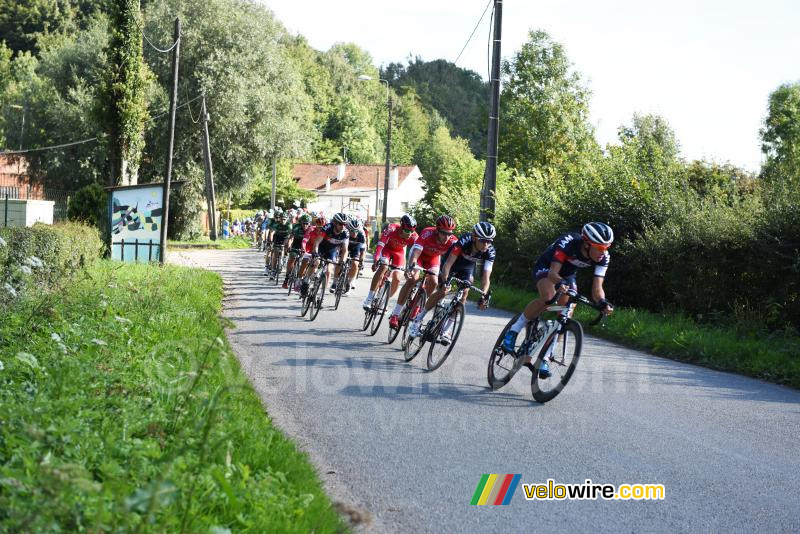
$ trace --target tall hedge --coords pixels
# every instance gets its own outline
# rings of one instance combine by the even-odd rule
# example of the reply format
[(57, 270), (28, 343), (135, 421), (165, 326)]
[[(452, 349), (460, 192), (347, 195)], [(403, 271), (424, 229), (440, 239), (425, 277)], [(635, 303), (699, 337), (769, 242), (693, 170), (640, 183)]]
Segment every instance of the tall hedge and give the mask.
[(56, 225), (37, 224), (29, 228), (8, 228), (0, 229), (0, 298), (0, 308), (7, 308), (9, 304), (29, 291), (36, 290), (48, 291), (55, 289), (75, 275), (81, 268), (99, 259), (104, 252), (104, 245), (96, 228), (78, 223), (64, 223)]

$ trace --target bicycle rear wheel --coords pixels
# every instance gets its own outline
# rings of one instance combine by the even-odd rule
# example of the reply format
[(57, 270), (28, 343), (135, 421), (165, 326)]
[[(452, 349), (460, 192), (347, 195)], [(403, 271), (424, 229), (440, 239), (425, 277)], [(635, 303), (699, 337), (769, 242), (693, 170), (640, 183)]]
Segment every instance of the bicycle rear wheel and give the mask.
[(377, 332), (385, 314), (388, 303), (389, 296), (390, 282), (388, 281), (384, 283), (374, 301), (373, 300), (374, 318), (370, 330), (370, 336), (374, 336)]
[(311, 304), (311, 310), (310, 319), (311, 321), (315, 320), (320, 310), (321, 310), (325, 294), (326, 284), (326, 277), (324, 271), (320, 275), (319, 281), (316, 290), (314, 294), (314, 298)]
[[(562, 391), (573, 375), (581, 353), (583, 333), (581, 325), (577, 322), (569, 319), (559, 332), (552, 334), (543, 344), (535, 363), (531, 386), (533, 398), (540, 403), (544, 403), (553, 399)], [(539, 370), (545, 358), (547, 359), (551, 376), (547, 378), (539, 378)]]
[[(488, 363), (487, 376), (489, 386), (493, 389), (500, 389), (510, 381), (520, 368), (522, 363), (515, 355), (519, 353), (520, 348), (524, 341), (530, 334), (531, 324), (526, 327), (525, 335), (518, 335), (514, 353), (509, 353), (502, 349), (503, 340), (506, 334), (519, 317), (519, 314), (512, 317), (500, 333), (495, 343)], [(524, 355), (519, 357), (524, 359)]]
[[(433, 371), (439, 368), (445, 361), (453, 349), (457, 340), (463, 325), (464, 317), (464, 307), (459, 301), (448, 316), (442, 319), (433, 332), (427, 360), (427, 367), (429, 371)], [(444, 340), (449, 338), (449, 342), (445, 343)]]
[(292, 269), (289, 273), (287, 279), (288, 291), (287, 295), (291, 296), (294, 286), (296, 280), (299, 267), (299, 259), (295, 256), (295, 261)]

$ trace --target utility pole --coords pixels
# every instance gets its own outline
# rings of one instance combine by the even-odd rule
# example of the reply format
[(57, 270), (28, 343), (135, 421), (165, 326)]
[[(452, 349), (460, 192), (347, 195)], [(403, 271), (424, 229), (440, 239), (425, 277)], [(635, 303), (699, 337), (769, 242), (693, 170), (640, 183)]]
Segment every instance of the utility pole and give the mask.
[(178, 79), (180, 47), (180, 20), (176, 17), (174, 28), (174, 37), (175, 47), (173, 51), (172, 66), (172, 90), (170, 100), (170, 117), (168, 131), (168, 146), (164, 187), (162, 213), (161, 241), (160, 264), (165, 263), (169, 209), (170, 188), (172, 169), (172, 164), (174, 144), (174, 135), (178, 86)]
[(277, 158), (273, 156), (272, 165), (272, 173), (271, 196), (271, 200), (270, 207), (273, 211), (275, 209), (276, 197), (276, 164)]
[(210, 233), (211, 240), (216, 240), (218, 234), (216, 224), (216, 206), (215, 191), (213, 179), (213, 169), (210, 150), (210, 142), (208, 128), (209, 115), (206, 106), (205, 96), (203, 95), (202, 101), (201, 114), (203, 122), (203, 142), (207, 200), (209, 217)]
[(488, 141), (486, 166), (484, 178), (484, 186), (481, 197), (481, 204), (480, 221), (486, 221), (494, 218), (495, 211), (495, 199), (497, 160), (499, 132), (499, 98), (500, 76), (501, 39), (502, 17), (502, 0), (494, 0), (493, 50), (491, 76), (490, 109), (488, 131)]
[(387, 82), (388, 104), (388, 127), (386, 153), (384, 184), (384, 194), (382, 210), (381, 230), (386, 225), (387, 219), (388, 197), (389, 185), (391, 153), (392, 118), (392, 113), (393, 107), (391, 94), (388, 90), (388, 84)]

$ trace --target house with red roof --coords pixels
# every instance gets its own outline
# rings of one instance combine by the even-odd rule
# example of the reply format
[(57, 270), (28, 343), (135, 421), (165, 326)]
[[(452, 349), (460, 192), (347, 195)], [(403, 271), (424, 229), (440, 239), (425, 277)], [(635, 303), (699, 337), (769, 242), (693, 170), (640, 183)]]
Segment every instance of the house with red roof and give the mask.
[[(329, 165), (303, 163), (294, 165), (293, 176), (298, 186), (303, 189), (314, 192), (317, 196), (317, 200), (307, 204), (310, 211), (320, 211), (328, 215), (341, 211), (368, 220), (381, 216), (383, 203), (385, 168), (384, 164), (333, 164)], [(390, 170), (387, 211), (387, 218), (391, 220), (398, 219), (424, 197), (424, 192), (421, 172), (416, 165), (401, 166), (393, 166)]]

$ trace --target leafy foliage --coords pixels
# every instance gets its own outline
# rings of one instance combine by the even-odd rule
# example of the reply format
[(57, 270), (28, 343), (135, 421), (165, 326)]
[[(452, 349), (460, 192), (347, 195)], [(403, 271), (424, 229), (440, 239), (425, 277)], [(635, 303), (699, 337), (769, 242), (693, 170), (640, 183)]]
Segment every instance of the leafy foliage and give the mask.
[(589, 110), (589, 91), (582, 83), (579, 75), (572, 71), (563, 46), (553, 41), (545, 31), (530, 31), (528, 40), (510, 61), (505, 61), (502, 68), (504, 81), (500, 102), (502, 121), (499, 156), (506, 164), (523, 172), (536, 169), (566, 173), (571, 168), (576, 171), (585, 169), (591, 159), (599, 153), (588, 118)]
[(138, 171), (144, 147), (144, 128), (148, 117), (146, 96), (148, 80), (151, 75), (149, 70), (143, 62), (141, 29), (142, 23), (138, 0), (125, 0), (114, 3), (112, 11), (111, 37), (105, 54), (109, 59), (101, 97), (103, 109), (101, 116), (109, 137), (107, 143), (109, 150), (113, 185), (137, 183)]
[(428, 114), (437, 113), (443, 117), (453, 135), (467, 140), (471, 150), (476, 157), (485, 157), (487, 142), (488, 84), (482, 80), (477, 73), (461, 68), (446, 60), (440, 59), (426, 62), (417, 56), (405, 66), (398, 63), (391, 63), (381, 71), (381, 77), (388, 79), (393, 86), (401, 88), (401, 91), (413, 91)]
[(72, 221), (82, 222), (93, 226), (101, 230), (107, 228), (108, 224), (108, 195), (101, 185), (96, 183), (87, 185), (76, 192), (70, 197), (67, 212), (68, 219)]
[(80, 269), (98, 260), (105, 249), (96, 228), (74, 223), (66, 223), (58, 225), (37, 224), (28, 228), (5, 228), (0, 230), (0, 303), (0, 309), (10, 309), (9, 304), (18, 298), (25, 296), (32, 290), (48, 291), (63, 287), (67, 282), (72, 281)]
[(3, 368), (0, 374), (0, 403), (3, 407), (3, 436), (0, 443), (0, 522), (8, 531), (125, 531), (216, 532), (228, 530), (260, 532), (340, 532), (344, 527), (321, 487), (310, 462), (268, 421), (260, 401), (224, 340), (224, 329), (219, 317), (223, 292), (221, 278), (212, 272), (168, 266), (159, 269), (144, 265), (118, 265), (108, 261), (99, 262), (59, 296), (41, 296), (0, 320), (0, 343)]
[(796, 189), (800, 184), (800, 82), (781, 85), (770, 95), (768, 105), (768, 113), (763, 126), (760, 132), (762, 140), (762, 150), (767, 159), (762, 172), (763, 177), (785, 188)]

